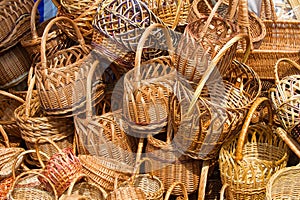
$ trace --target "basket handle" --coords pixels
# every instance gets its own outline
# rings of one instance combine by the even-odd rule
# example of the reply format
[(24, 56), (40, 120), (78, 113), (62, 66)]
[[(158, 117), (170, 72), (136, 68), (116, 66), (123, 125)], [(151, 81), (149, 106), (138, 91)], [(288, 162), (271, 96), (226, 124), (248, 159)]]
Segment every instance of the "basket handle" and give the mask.
[[(15, 173), (16, 165), (19, 160), (20, 159), (25, 155), (27, 154), (36, 153), (36, 150), (35, 150), (31, 149), (33, 150), (28, 150), (24, 151), (18, 155), (14, 161), (13, 165), (12, 166), (12, 174), (14, 180), (16, 177)], [(47, 154), (43, 153), (45, 152), (40, 152), (41, 154), (47, 158), (48, 161), (50, 159)], [(42, 167), (43, 169), (45, 165), (44, 166), (43, 160), (42, 163), (40, 163)]]
[(141, 75), (140, 70), (141, 64), (141, 60), (143, 48), (147, 38), (150, 35), (151, 31), (155, 29), (156, 28), (161, 28), (163, 31), (164, 35), (165, 35), (168, 48), (169, 55), (173, 57), (174, 52), (174, 48), (172, 42), (169, 31), (168, 30), (164, 25), (158, 23), (154, 23), (156, 24), (153, 24), (148, 27), (147, 28), (142, 35), (138, 43), (136, 52), (135, 61), (135, 68), (136, 66), (137, 70), (135, 70), (135, 81), (140, 81)]
[(75, 33), (77, 36), (77, 40), (82, 47), (84, 52), (89, 54), (89, 50), (86, 48), (85, 41), (77, 25), (74, 21), (69, 18), (62, 16), (52, 19), (49, 23), (48, 23), (43, 33), (42, 39), (41, 42), (41, 60), (42, 68), (46, 69), (47, 67), (46, 48), (46, 43), (49, 31), (56, 22), (61, 21), (66, 21), (70, 23), (74, 29)]
[(38, 138), (35, 143), (35, 148), (37, 153), (37, 157), (43, 169), (44, 167), (45, 169), (45, 166), (42, 160), (41, 155), (39, 149), (39, 142), (40, 140), (44, 140), (53, 145), (58, 151), (60, 154), (62, 151), (61, 149), (53, 140), (43, 136), (42, 136)]
[(275, 132), (276, 132), (277, 136), (278, 134), (279, 136), (289, 147), (297, 156), (299, 159), (300, 157), (300, 146), (298, 142), (297, 142), (288, 134), (287, 133), (283, 128), (279, 127), (278, 127)]
[(16, 186), (19, 180), (20, 179), (26, 175), (33, 174), (40, 176), (46, 180), (47, 180), (47, 181), (51, 187), (54, 193), (55, 200), (59, 199), (58, 198), (57, 192), (54, 185), (49, 179), (50, 178), (48, 178), (37, 170), (30, 170), (32, 171), (27, 171), (22, 173), (18, 176), (16, 178), (14, 182), (13, 183), (12, 187), (10, 191), (10, 193), (12, 193)]
[(290, 59), (286, 58), (280, 58), (282, 59), (278, 59), (275, 65), (274, 74), (275, 72), (275, 84), (278, 84), (280, 82), (279, 77), (278, 71), (278, 67), (281, 62), (285, 62), (292, 65), (298, 69), (299, 71), (300, 69), (300, 65), (294, 61)]
[(197, 18), (200, 18), (204, 16), (202, 15), (201, 15), (197, 7), (197, 6), (200, 1), (204, 1), (209, 10), (212, 10), (213, 9), (210, 4), (207, 0), (194, 0), (192, 4), (192, 8), (194, 13), (196, 14)]
[(209, 65), (207, 69), (199, 82), (198, 86), (197, 87), (188, 109), (187, 115), (189, 115), (191, 114), (194, 107), (195, 106), (198, 99), (201, 94), (202, 90), (203, 89), (205, 84), (209, 78), (211, 74), (214, 70), (219, 61), (221, 60), (230, 47), (234, 45), (237, 42), (243, 39), (245, 39), (247, 44), (245, 55), (242, 62), (245, 63), (248, 58), (249, 54), (251, 49), (250, 40), (249, 36), (245, 34), (239, 34), (235, 36), (232, 39), (227, 42), (213, 59)]
[(135, 178), (138, 176), (142, 163), (147, 162), (149, 163), (150, 167), (150, 171), (149, 173), (151, 177), (155, 176), (153, 174), (153, 166), (152, 161), (148, 158), (146, 157), (144, 158), (140, 160), (139, 159), (135, 167), (135, 169), (133, 175), (131, 179), (131, 182), (134, 182)]
[(31, 12), (31, 19), (30, 24), (32, 37), (34, 40), (38, 38), (38, 36), (36, 26), (36, 16), (39, 3), (40, 5), (41, 0), (37, 0), (34, 4), (34, 5)]
[(226, 188), (230, 186), (226, 183), (226, 184), (223, 185), (220, 192), (220, 200), (224, 200), (225, 192)]
[(61, 5), (58, 1), (54, 0), (52, 0), (52, 2), (57, 8), (61, 7)]
[(4, 140), (5, 146), (6, 148), (10, 148), (9, 139), (7, 134), (2, 125), (0, 123), (0, 132)]
[(249, 111), (248, 112), (243, 125), (240, 132), (237, 144), (235, 160), (238, 161), (239, 161), (243, 158), (242, 151), (247, 134), (248, 128), (250, 124), (252, 117), (259, 105), (260, 105), (263, 103), (267, 103), (266, 105), (268, 109), (269, 119), (269, 125), (272, 126), (273, 120), (273, 118), (271, 104), (268, 98), (264, 97), (260, 97), (253, 103)]
[(28, 90), (26, 95), (25, 104), (25, 116), (29, 117), (30, 109), (30, 103), (32, 98), (32, 94), (35, 83), (36, 77), (34, 74), (33, 77), (31, 79), (29, 83)]
[(21, 98), (15, 95), (5, 91), (1, 90), (0, 91), (0, 95), (6, 96), (17, 101), (18, 101), (23, 104), (24, 103), (26, 102)]
[(178, 185), (180, 186), (183, 192), (184, 200), (188, 200), (188, 194), (186, 188), (184, 184), (180, 182), (174, 182), (168, 189), (166, 193), (165, 198), (164, 200), (169, 200), (172, 190)]
[(273, 0), (262, 0), (261, 9), (261, 15), (260, 15), (262, 19), (266, 20), (270, 20), (275, 21), (277, 20), (277, 16), (275, 10), (275, 6)]

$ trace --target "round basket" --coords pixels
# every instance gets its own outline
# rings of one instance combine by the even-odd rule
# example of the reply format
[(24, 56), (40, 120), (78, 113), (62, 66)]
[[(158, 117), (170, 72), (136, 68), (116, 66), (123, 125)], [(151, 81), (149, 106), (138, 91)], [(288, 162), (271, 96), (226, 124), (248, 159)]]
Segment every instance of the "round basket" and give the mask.
[[(215, 70), (218, 62), (226, 59), (226, 52), (231, 50), (231, 46), (237, 44), (240, 40), (249, 38), (245, 35), (239, 35), (233, 38), (222, 48), (209, 65), (207, 70), (199, 83), (195, 92), (192, 92), (187, 88), (178, 83), (179, 90), (185, 91), (184, 95), (180, 96), (176, 94), (172, 101), (172, 122), (177, 135), (174, 139), (174, 143), (178, 150), (195, 159), (209, 160), (215, 158), (218, 154), (219, 150), (226, 139), (237, 129), (242, 125), (242, 121), (251, 105), (260, 94), (261, 86), (259, 78), (251, 68), (237, 61), (233, 61), (226, 71)], [(250, 44), (247, 49), (250, 50)], [(247, 52), (245, 58), (247, 57)]]
[(28, 72), (32, 63), (30, 57), (27, 53), (25, 49), (18, 43), (16, 45), (4, 52), (0, 53), (0, 58), (1, 62), (0, 65), (0, 89), (6, 89), (14, 86), (18, 84), (24, 80), (28, 74)]
[[(124, 118), (128, 121), (128, 125), (137, 136), (148, 135), (150, 130), (153, 134), (157, 133), (166, 126), (169, 109), (169, 97), (172, 91), (172, 87), (175, 81), (176, 71), (173, 67), (173, 47), (171, 43), (171, 39), (167, 30), (162, 24), (154, 24), (148, 27), (141, 38), (137, 49), (135, 61), (135, 68), (125, 74), (124, 81), (123, 110)], [(164, 56), (141, 63), (141, 58), (142, 50), (147, 37), (149, 37), (151, 31), (156, 28), (162, 28), (164, 34), (166, 38), (169, 51), (169, 56)]]
[(35, 1), (31, 0), (19, 0), (13, 1), (7, 0), (3, 0), (0, 4), (0, 13), (1, 18), (0, 23), (1, 30), (0, 31), (0, 53), (1, 53), (16, 45), (20, 40), (20, 39), (26, 32), (30, 30), (30, 14)]
[[(54, 185), (56, 191), (59, 196), (66, 190), (67, 190), (73, 180), (77, 175), (81, 173), (82, 166), (78, 158), (74, 154), (72, 149), (66, 148), (62, 149), (55, 144), (52, 140), (46, 137), (39, 137), (36, 141), (36, 150), (38, 159), (41, 164), (43, 169), (41, 173), (49, 179)], [(50, 158), (44, 166), (39, 150), (39, 142), (42, 140), (48, 142), (56, 148), (58, 152), (50, 157)], [(41, 182), (46, 185), (47, 188), (49, 188), (49, 184), (42, 179), (41, 178)]]
[[(16, 177), (11, 189), (8, 194), (7, 197), (8, 200), (15, 200), (20, 199), (18, 200), (24, 199), (24, 197), (29, 200), (57, 200), (58, 198), (57, 193), (54, 186), (48, 178), (37, 171), (31, 171), (25, 172)], [(26, 175), (36, 175), (46, 180), (51, 187), (51, 192), (53, 193), (50, 193), (46, 191), (41, 188), (35, 187), (16, 187), (18, 186), (18, 182)]]
[[(89, 70), (93, 64), (97, 62), (89, 62), (88, 56), (90, 53), (90, 46), (85, 44), (84, 40), (76, 24), (68, 18), (64, 17), (56, 17), (46, 27), (42, 37), (41, 48), (41, 62), (36, 64), (35, 73), (37, 77), (37, 82), (36, 84), (42, 107), (48, 115), (56, 115), (71, 116), (75, 114), (78, 114), (77, 111), (84, 106), (84, 102), (86, 94), (86, 80)], [(55, 52), (53, 55), (46, 57), (46, 44), (48, 33), (51, 28), (57, 21), (66, 21), (72, 25), (78, 37), (79, 45), (73, 46), (72, 47)]]
[(83, 173), (87, 175), (92, 181), (94, 183), (105, 189), (107, 191), (113, 191), (114, 189), (115, 179), (117, 178), (119, 182), (120, 183), (121, 183), (129, 179), (132, 175), (134, 170), (133, 166), (129, 166), (128, 164), (122, 163), (110, 158), (96, 156), (88, 155), (79, 155), (79, 158), (81, 163), (83, 167)]
[[(31, 32), (22, 38), (21, 43), (21, 45), (25, 48), (28, 53), (34, 60), (34, 62), (37, 62), (40, 58), (40, 53), (42, 36), (45, 28), (51, 19), (48, 20), (36, 26), (36, 15), (38, 8), (38, 7), (42, 0), (37, 0), (34, 4), (34, 5), (31, 12), (31, 17), (30, 26)], [(49, 56), (53, 54), (57, 51), (64, 48), (68, 47), (72, 44), (71, 43), (68, 38), (61, 30), (56, 27), (52, 27), (51, 32), (48, 36), (47, 39), (46, 50), (46, 54)]]
[[(297, 132), (293, 131), (294, 127), (298, 125), (300, 120), (299, 113), (300, 115), (300, 109), (299, 105), (300, 101), (300, 90), (299, 92), (300, 84), (300, 75), (291, 75), (283, 78), (279, 80), (278, 67), (281, 62), (286, 62), (292, 65), (300, 71), (300, 65), (295, 62), (291, 60), (286, 58), (282, 58), (277, 61), (275, 65), (275, 82), (276, 88), (272, 90), (270, 95), (274, 107), (276, 111), (277, 116), (285, 130), (289, 133), (293, 132), (295, 133)], [(299, 140), (296, 135), (295, 139)]]
[[(273, 174), (280, 169), (286, 166), (288, 158), (288, 149), (286, 144), (279, 137), (275, 135), (271, 129), (273, 119), (271, 106), (268, 99), (263, 97), (257, 99), (253, 104), (248, 113), (240, 132), (222, 146), (219, 156), (219, 164), (223, 186), (227, 187), (226, 199), (265, 199), (266, 185)], [(264, 105), (268, 107), (269, 120), (268, 125), (262, 122), (258, 124), (250, 125), (251, 119), (254, 112), (260, 105)]]
[[(69, 200), (76, 199), (76, 196), (78, 199), (82, 198), (87, 199), (100, 200), (104, 200), (107, 198), (107, 194), (104, 189), (92, 183), (91, 182), (86, 175), (82, 174), (80, 174), (76, 176), (76, 177), (72, 182), (66, 194), (62, 195), (60, 198), (60, 200)], [(83, 181), (79, 182), (82, 178), (86, 179), (86, 181)]]
[(23, 99), (17, 96), (12, 94), (5, 91), (0, 91), (0, 98), (1, 96), (0, 105), (0, 124), (8, 135), (11, 136), (21, 137), (20, 136), (20, 131), (15, 118), (14, 114), (14, 110), (25, 102)]
[[(35, 83), (35, 76), (31, 79), (26, 98), (25, 104), (22, 105), (15, 110), (15, 114), (16, 120), (21, 132), (21, 136), (25, 143), (28, 149), (35, 149), (35, 144), (38, 137), (42, 136), (47, 137), (54, 141), (60, 148), (64, 148), (68, 147), (72, 148), (73, 144), (74, 128), (74, 124), (72, 118), (56, 118), (50, 117), (45, 115), (41, 110), (40, 102), (38, 97), (36, 91), (33, 92), (33, 88)], [(41, 142), (39, 145), (39, 149), (44, 152), (49, 156), (51, 156), (57, 152), (57, 149), (48, 143)], [(37, 159), (36, 155), (30, 155), (36, 165), (38, 159)]]

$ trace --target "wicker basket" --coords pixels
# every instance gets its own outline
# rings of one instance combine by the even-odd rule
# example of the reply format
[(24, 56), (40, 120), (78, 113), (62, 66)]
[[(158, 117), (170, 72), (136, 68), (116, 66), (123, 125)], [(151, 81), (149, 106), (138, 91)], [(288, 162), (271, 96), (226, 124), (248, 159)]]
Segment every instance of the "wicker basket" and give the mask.
[[(294, 127), (298, 125), (300, 120), (299, 116), (300, 110), (298, 105), (300, 101), (299, 98), (299, 92), (298, 88), (300, 87), (299, 82), (300, 84), (300, 75), (292, 75), (284, 77), (280, 81), (279, 76), (279, 70), (280, 72), (279, 63), (285, 62), (293, 66), (300, 71), (300, 65), (295, 62), (291, 60), (286, 58), (282, 58), (277, 61), (275, 65), (275, 80), (276, 88), (271, 91), (271, 99), (276, 111), (277, 116), (286, 131), (290, 133), (296, 131), (293, 131)], [(298, 136), (294, 134), (295, 139), (299, 140)]]
[(173, 183), (168, 189), (166, 193), (165, 199), (163, 200), (169, 200), (170, 198), (170, 194), (171, 196), (172, 192), (174, 189), (175, 188), (179, 186), (180, 186), (183, 196), (184, 197), (179, 199), (182, 200), (188, 200), (189, 198), (188, 199), (188, 194), (184, 184), (183, 184), (179, 182), (173, 182)]
[[(16, 120), (21, 132), (21, 136), (25, 143), (28, 149), (35, 149), (35, 143), (38, 137), (43, 136), (47, 137), (54, 141), (60, 148), (72, 147), (73, 145), (74, 124), (72, 118), (61, 118), (61, 119), (50, 117), (45, 115), (41, 110), (40, 102), (36, 92), (33, 89), (35, 82), (35, 77), (33, 77), (30, 83), (25, 103), (19, 107), (15, 110), (15, 114)], [(51, 156), (57, 152), (57, 151), (53, 146), (48, 143), (39, 143), (39, 149), (44, 152), (48, 155)], [(37, 159), (36, 155), (31, 155), (31, 157), (37, 164)]]
[[(250, 39), (245, 35), (237, 35), (226, 44), (213, 59), (198, 85), (196, 91), (192, 92), (179, 82), (176, 91), (186, 91), (182, 94), (176, 94), (172, 103), (172, 122), (177, 133), (173, 141), (178, 150), (192, 158), (206, 160), (214, 159), (218, 154), (218, 152), (225, 140), (232, 133), (241, 126), (242, 120), (245, 116), (252, 102), (254, 102), (260, 93), (261, 87), (260, 81), (256, 74), (247, 66), (236, 61), (232, 62), (229, 68), (224, 72), (215, 69), (216, 65), (221, 59), (225, 59), (226, 52), (231, 50), (231, 46), (236, 44), (243, 39)], [(247, 49), (250, 50), (250, 44)], [(247, 57), (247, 52), (245, 56)]]
[[(288, 152), (287, 145), (277, 136), (271, 130), (273, 119), (271, 106), (269, 100), (263, 97), (257, 99), (253, 104), (247, 115), (242, 128), (240, 132), (222, 146), (219, 157), (219, 163), (222, 182), (224, 187), (228, 186), (226, 195), (226, 199), (265, 199), (266, 185), (273, 173), (286, 166), (288, 158)], [(249, 126), (253, 113), (261, 105), (265, 105), (268, 107), (269, 119), (268, 125), (262, 122), (259, 124)]]
[[(32, 7), (31, 15), (30, 28), (31, 32), (22, 38), (20, 42), (21, 42), (22, 47), (23, 46), (34, 61), (34, 63), (39, 61), (40, 59), (40, 53), (42, 36), (45, 28), (51, 19), (48, 20), (36, 26), (36, 14), (41, 0), (37, 0), (34, 4), (33, 9)], [(52, 29), (47, 38), (46, 49), (46, 54), (49, 56), (53, 54), (57, 51), (61, 49), (69, 47), (72, 43), (71, 42), (68, 38), (61, 30), (56, 27), (52, 27)]]
[(83, 173), (87, 175), (92, 181), (94, 183), (105, 189), (107, 192), (115, 190), (114, 189), (115, 179), (117, 178), (120, 184), (125, 181), (129, 179), (132, 175), (135, 168), (124, 163), (119, 162), (115, 160), (103, 157), (94, 156), (90, 155), (79, 155), (79, 158), (82, 164), (83, 168)]
[[(29, 200), (57, 200), (58, 196), (54, 186), (48, 178), (37, 171), (27, 171), (29, 172), (24, 172), (18, 176), (17, 177), (14, 182), (11, 189), (8, 194), (7, 197), (8, 200), (15, 200), (20, 199), (18, 200), (24, 199), (24, 197)], [(16, 187), (18, 186), (18, 182), (26, 175), (35, 175), (40, 177), (47, 181), (49, 185), (50, 185), (52, 190), (51, 189), (52, 194), (46, 191), (41, 188), (33, 187)]]
[[(49, 179), (54, 185), (56, 191), (59, 196), (66, 190), (67, 190), (73, 180), (77, 175), (81, 173), (82, 166), (78, 158), (74, 154), (72, 149), (66, 148), (62, 149), (55, 144), (52, 140), (46, 137), (39, 137), (36, 141), (36, 150), (38, 159), (41, 164), (43, 169), (41, 173)], [(43, 140), (49, 143), (54, 146), (58, 152), (50, 157), (46, 165), (44, 165), (41, 156), (39, 149), (39, 144), (41, 140)], [(42, 179), (41, 178), (41, 182), (46, 185), (47, 188), (49, 188), (49, 184)]]
[[(66, 194), (62, 195), (59, 199), (60, 200), (80, 200), (81, 198), (85, 199), (104, 200), (107, 198), (107, 194), (104, 189), (92, 183), (91, 182), (86, 175), (82, 174), (80, 174), (76, 176), (76, 177), (72, 182)], [(79, 182), (82, 178), (86, 179), (88, 180), (84, 181)]]
[(134, 187), (121, 187), (117, 189), (116, 189), (109, 194), (107, 198), (107, 200), (116, 200), (120, 199), (133, 200), (146, 200), (146, 197), (144, 193), (140, 188)]
[[(300, 44), (299, 40), (300, 30), (300, 22), (291, 20), (277, 20), (274, 5), (272, 0), (263, 0), (262, 2), (261, 17), (266, 27), (266, 35), (258, 49), (254, 49), (249, 56), (249, 58), (246, 64), (252, 67), (254, 70), (260, 77), (262, 79), (274, 80), (273, 69), (278, 59), (283, 58), (287, 58), (296, 62), (300, 64)], [(288, 68), (287, 62), (280, 69), (280, 74), (284, 74)], [(243, 54), (239, 52), (237, 56), (239, 59)], [(247, 6), (247, 4), (244, 5)]]
[(20, 137), (20, 132), (19, 128), (16, 123), (16, 120), (14, 114), (14, 110), (22, 104), (24, 103), (24, 100), (21, 98), (17, 96), (12, 94), (5, 91), (0, 91), (1, 101), (0, 99), (1, 104), (0, 109), (1, 114), (0, 115), (0, 124), (8, 135), (9, 136), (13, 136)]
[[(166, 28), (160, 24), (153, 24), (147, 28), (140, 40), (136, 53), (135, 64), (135, 68), (126, 74), (124, 78), (123, 112), (125, 118), (136, 136), (148, 135), (150, 129), (152, 134), (158, 133), (161, 129), (165, 127), (167, 123), (167, 119), (169, 111), (169, 97), (172, 91), (172, 87), (175, 81), (176, 73), (175, 69), (173, 67), (173, 47), (171, 43), (171, 39)], [(143, 48), (145, 48), (144, 43), (154, 28), (162, 28), (163, 31), (166, 38), (169, 51), (169, 56), (164, 56), (141, 63), (141, 56)]]
[[(37, 82), (36, 84), (42, 107), (48, 115), (72, 115), (77, 114), (76, 111), (84, 106), (84, 102), (86, 94), (85, 87), (86, 89), (86, 78), (91, 67), (96, 62), (88, 62), (88, 56), (90, 52), (90, 46), (85, 44), (84, 40), (76, 24), (68, 18), (64, 17), (56, 17), (46, 27), (42, 38), (41, 47), (41, 62), (36, 64), (36, 68), (35, 72), (37, 77)], [(79, 45), (58, 51), (54, 54), (47, 58), (46, 55), (46, 44), (48, 33), (51, 28), (57, 21), (67, 21), (72, 25), (78, 37)]]
[(0, 61), (1, 59), (0, 68), (0, 89), (4, 89), (12, 87), (18, 84), (23, 81), (26, 77), (27, 75), (32, 62), (29, 55), (27, 53), (25, 49), (18, 43), (18, 44), (8, 50), (4, 52), (0, 53)]
[(0, 53), (1, 53), (16, 45), (20, 40), (20, 39), (26, 32), (30, 30), (30, 15), (34, 2), (33, 0), (19, 0), (13, 1), (7, 0), (3, 0), (0, 4), (0, 17), (1, 15), (0, 25), (1, 29), (0, 34)]

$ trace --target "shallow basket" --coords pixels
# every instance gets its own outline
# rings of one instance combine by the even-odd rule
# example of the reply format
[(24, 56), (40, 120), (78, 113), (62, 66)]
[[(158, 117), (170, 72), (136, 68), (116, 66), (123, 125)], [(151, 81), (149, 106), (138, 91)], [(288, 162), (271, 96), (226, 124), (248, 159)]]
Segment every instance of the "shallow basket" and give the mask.
[[(265, 199), (266, 185), (273, 174), (280, 169), (286, 166), (288, 158), (288, 149), (286, 144), (277, 136), (272, 132), (272, 125), (273, 119), (271, 105), (267, 98), (262, 97), (257, 99), (253, 104), (248, 113), (240, 132), (225, 143), (220, 150), (219, 159), (219, 164), (223, 186), (223, 192), (227, 186), (226, 199)], [(251, 125), (250, 124), (252, 116), (255, 111), (260, 105), (265, 105), (268, 109), (268, 122), (267, 126), (263, 121), (257, 124)]]

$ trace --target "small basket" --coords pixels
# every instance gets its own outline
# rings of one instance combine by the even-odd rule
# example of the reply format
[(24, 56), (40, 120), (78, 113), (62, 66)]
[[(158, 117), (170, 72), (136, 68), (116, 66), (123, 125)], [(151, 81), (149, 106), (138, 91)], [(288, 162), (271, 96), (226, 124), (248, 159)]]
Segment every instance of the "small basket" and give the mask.
[[(8, 200), (23, 200), (25, 196), (27, 200), (57, 200), (58, 196), (54, 186), (48, 178), (37, 171), (27, 171), (29, 172), (24, 172), (18, 176), (17, 177), (14, 182), (11, 189), (8, 194), (7, 197)], [(18, 182), (26, 175), (36, 175), (42, 178), (50, 185), (53, 193), (50, 193), (46, 191), (41, 188), (35, 187), (16, 187), (18, 186)]]
[[(104, 200), (107, 198), (107, 194), (105, 190), (102, 188), (92, 183), (91, 182), (86, 175), (82, 174), (80, 174), (76, 176), (76, 177), (72, 182), (66, 194), (62, 195), (59, 200), (76, 200), (78, 196), (78, 200), (82, 198), (98, 200)], [(77, 182), (83, 178), (88, 180), (86, 181), (84, 181), (79, 183)]]
[[(33, 89), (35, 82), (35, 75), (31, 80), (29, 85), (28, 92), (26, 98), (25, 104), (22, 105), (15, 110), (15, 115), (17, 123), (21, 132), (21, 136), (25, 143), (28, 149), (35, 149), (35, 144), (38, 137), (42, 136), (47, 137), (54, 141), (59, 147), (64, 148), (68, 147), (72, 148), (73, 144), (74, 128), (74, 124), (72, 118), (56, 118), (50, 117), (45, 115), (41, 110), (40, 102), (36, 92)], [(39, 149), (44, 152), (48, 155), (51, 156), (57, 152), (57, 151), (53, 146), (48, 143), (39, 143)], [(37, 159), (36, 155), (30, 155), (36, 165), (38, 159)]]
[(173, 182), (173, 183), (168, 189), (166, 193), (165, 199), (163, 200), (169, 200), (170, 198), (170, 194), (171, 196), (172, 192), (174, 189), (175, 188), (179, 186), (180, 187), (182, 192), (181, 192), (183, 195), (183, 197), (180, 197), (180, 200), (188, 200), (189, 198), (188, 199), (188, 194), (186, 188), (184, 184), (180, 182)]
[(0, 92), (1, 101), (0, 99), (1, 104), (0, 109), (1, 114), (0, 115), (0, 124), (8, 135), (11, 136), (21, 137), (20, 136), (20, 131), (15, 118), (14, 114), (14, 110), (25, 102), (23, 99), (17, 96), (2, 90)]
[[(42, 38), (41, 47), (41, 62), (36, 64), (35, 72), (37, 77), (37, 82), (36, 84), (42, 107), (48, 115), (58, 115), (71, 116), (78, 113), (75, 112), (84, 106), (84, 101), (86, 93), (85, 89), (86, 87), (86, 79), (91, 65), (96, 63), (86, 62), (90, 51), (90, 46), (85, 44), (84, 40), (76, 24), (68, 18), (64, 17), (56, 17), (46, 27)], [(76, 32), (80, 44), (69, 48), (58, 51), (49, 57), (46, 57), (46, 42), (50, 28), (58, 21), (65, 21), (71, 24)]]
[(18, 43), (13, 47), (4, 52), (0, 53), (0, 61), (1, 59), (0, 68), (0, 89), (6, 89), (14, 86), (18, 84), (24, 80), (27, 76), (32, 62), (29, 55), (27, 53), (25, 49)]
[[(286, 166), (288, 158), (288, 149), (286, 144), (279, 137), (275, 135), (271, 129), (272, 128), (273, 116), (270, 102), (267, 98), (261, 97), (254, 102), (248, 113), (240, 132), (224, 144), (221, 149), (219, 157), (219, 163), (222, 182), (224, 187), (228, 186), (227, 191), (226, 199), (265, 199), (266, 185), (273, 173)], [(267, 125), (263, 122), (249, 126), (253, 115), (255, 111), (260, 105), (264, 105), (268, 107), (269, 121)]]
[(1, 15), (0, 25), (1, 29), (0, 34), (0, 53), (1, 53), (16, 45), (20, 40), (20, 39), (26, 32), (30, 30), (30, 14), (35, 1), (31, 0), (19, 0), (13, 1), (7, 0), (3, 0), (0, 4), (0, 17)]
[(124, 163), (119, 162), (115, 160), (103, 157), (94, 156), (90, 155), (79, 155), (80, 162), (82, 163), (83, 169), (83, 173), (87, 175), (92, 181), (94, 183), (105, 189), (107, 191), (113, 191), (114, 187), (115, 179), (118, 178), (119, 182), (120, 183), (121, 183), (127, 180), (132, 176), (134, 169), (133, 167), (128, 165)]
[(113, 191), (108, 195), (107, 200), (117, 200), (121, 199), (132, 200), (146, 200), (146, 197), (144, 193), (140, 188), (134, 187), (130, 186), (132, 187), (121, 187)]
[[(73, 180), (77, 175), (81, 173), (82, 166), (78, 158), (74, 154), (72, 149), (68, 148), (61, 149), (50, 139), (46, 137), (39, 137), (36, 141), (36, 150), (38, 159), (41, 164), (43, 169), (41, 173), (49, 179), (54, 185), (56, 191), (59, 196), (66, 190), (67, 190)], [(58, 152), (50, 157), (46, 165), (44, 165), (39, 151), (39, 142), (42, 140), (48, 142), (56, 148)], [(50, 185), (43, 180), (40, 181), (47, 186), (48, 189)]]
[[(124, 78), (123, 110), (124, 117), (128, 122), (129, 127), (139, 136), (144, 135), (148, 135), (150, 130), (154, 134), (158, 132), (167, 125), (167, 119), (169, 111), (169, 97), (172, 91), (172, 87), (176, 76), (176, 71), (173, 67), (173, 48), (170, 36), (166, 28), (160, 24), (153, 24), (147, 28), (142, 36), (137, 49), (135, 61), (135, 68), (126, 74)], [(155, 28), (162, 28), (164, 34), (166, 38), (169, 51), (169, 56), (165, 56), (157, 58), (141, 63), (141, 55), (146, 39)]]
[[(51, 19), (48, 20), (36, 26), (36, 15), (38, 8), (39, 5), (42, 0), (37, 0), (34, 4), (34, 5), (31, 12), (31, 17), (30, 26), (31, 32), (22, 38), (21, 43), (21, 44), (26, 50), (30, 56), (34, 59), (34, 63), (38, 61), (40, 58), (40, 53), (42, 36), (45, 28)], [(47, 39), (46, 50), (46, 54), (49, 56), (53, 54), (57, 51), (64, 48), (68, 47), (72, 44), (68, 38), (61, 30), (56, 27), (52, 27), (51, 33), (48, 35)]]

